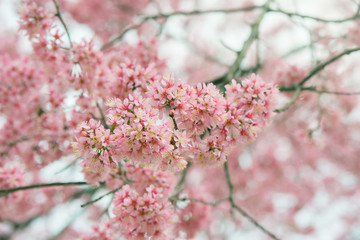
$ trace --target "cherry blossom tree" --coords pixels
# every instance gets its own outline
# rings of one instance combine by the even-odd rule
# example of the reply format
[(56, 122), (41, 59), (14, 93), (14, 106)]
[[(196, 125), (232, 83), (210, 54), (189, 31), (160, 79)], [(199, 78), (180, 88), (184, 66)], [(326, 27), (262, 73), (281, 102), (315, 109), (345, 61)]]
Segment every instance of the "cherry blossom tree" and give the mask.
[(21, 0), (4, 2), (0, 6), (11, 5), (16, 11), (17, 29), (3, 27), (0, 32), (0, 239), (78, 239), (89, 240), (136, 239), (358, 239), (359, 214), (360, 130), (358, 98), (360, 87), (357, 64), (360, 59), (360, 2), (353, 0), (310, 1), (260, 0), (237, 1), (165, 0)]

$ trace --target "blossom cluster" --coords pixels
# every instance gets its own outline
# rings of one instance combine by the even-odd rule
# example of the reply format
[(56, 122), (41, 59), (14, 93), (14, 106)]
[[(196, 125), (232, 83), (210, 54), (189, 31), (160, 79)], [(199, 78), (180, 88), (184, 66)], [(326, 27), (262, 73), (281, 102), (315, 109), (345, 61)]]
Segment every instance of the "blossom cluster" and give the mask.
[(25, 30), (30, 39), (35, 38), (40, 38), (46, 36), (48, 30), (52, 27), (54, 23), (55, 15), (48, 12), (45, 6), (48, 0), (42, 0), (36, 1), (24, 0), (21, 7), (20, 12), (21, 18), (20, 25), (20, 29)]
[(11, 188), (19, 186), (24, 183), (24, 169), (20, 166), (5, 166), (1, 168), (0, 169), (0, 187), (3, 188)]
[[(0, 189), (0, 239), (77, 239), (88, 233), (77, 225), (80, 216), (55, 236), (51, 230), (39, 232), (33, 223), (56, 218), (58, 205), (81, 201), (86, 203), (86, 222), (96, 222), (91, 235), (83, 240), (141, 239), (191, 239), (201, 232), (210, 239), (223, 239), (228, 237), (222, 220), (231, 219), (237, 226), (245, 227), (238, 206), (262, 226), (282, 238), (291, 238), (289, 234), (318, 234), (319, 226), (315, 218), (307, 225), (299, 224), (298, 218), (313, 208), (316, 214), (337, 208), (336, 203), (347, 203), (349, 211), (337, 214), (344, 231), (351, 232), (358, 222), (359, 172), (359, 124), (356, 118), (358, 103), (356, 85), (356, 54), (352, 54), (344, 61), (340, 58), (358, 50), (354, 49), (359, 43), (359, 20), (351, 1), (333, 1), (347, 14), (337, 20), (338, 24), (330, 27), (332, 21), (310, 16), (297, 16), (274, 4), (264, 14), (287, 15), (277, 25), (258, 28), (262, 40), (259, 48), (244, 43), (240, 64), (233, 63), (235, 53), (212, 41), (208, 31), (198, 31), (206, 22), (214, 23), (208, 13), (224, 11), (221, 21), (231, 27), (221, 28), (221, 34), (227, 39), (233, 31), (230, 20), (241, 30), (245, 24), (262, 23), (256, 20), (264, 9), (254, 0), (240, 1), (230, 0), (217, 2), (184, 0), (122, 0), (112, 1), (90, 0), (17, 0), (5, 5), (16, 4), (19, 8), (19, 34), (7, 30), (0, 33)], [(46, 182), (74, 184), (62, 174), (74, 169), (78, 159), (87, 183), (96, 187), (82, 189), (85, 185), (22, 190), (6, 194), (6, 189), (29, 185), (43, 186), (48, 172), (72, 158), (73, 162)], [(296, 48), (277, 44), (288, 30), (298, 32), (289, 19), (297, 17), (313, 19), (303, 23), (311, 37), (311, 44), (296, 42)], [(285, 92), (283, 98), (293, 105), (278, 116), (272, 127), (262, 131), (269, 122), (276, 103), (277, 88), (267, 82), (274, 82), (286, 90), (298, 85), (303, 87), (299, 97), (292, 91)], [(172, 75), (165, 75), (169, 68), (160, 56), (171, 56), (171, 46), (177, 46), (179, 39), (182, 47), (189, 47), (183, 54), (185, 62), (178, 55), (176, 71), (186, 77), (187, 82), (180, 81)], [(77, 40), (76, 30), (85, 26), (93, 34), (91, 39)], [(230, 74), (229, 66), (237, 67), (236, 78), (225, 85), (225, 78), (215, 78), (222, 74)], [(184, 38), (176, 39), (170, 30), (174, 25), (184, 31)], [(316, 206), (318, 194), (326, 195), (329, 203), (320, 207)], [(74, 147), (80, 157), (73, 160), (71, 146), (76, 131)], [(97, 199), (98, 190), (106, 187), (110, 192)], [(247, 42), (259, 43), (251, 33)], [(300, 62), (308, 52), (311, 61)], [(105, 207), (105, 203), (112, 193), (114, 198)], [(253, 71), (265, 78), (264, 82), (259, 75), (245, 75)], [(215, 168), (228, 160), (225, 168)], [(226, 15), (239, 9), (239, 14)], [(338, 239), (352, 238), (351, 234)], [(298, 83), (307, 78), (303, 86)], [(53, 166), (43, 168), (55, 161)]]
[[(7, 63), (0, 66), (0, 79), (1, 83), (0, 90), (0, 111), (5, 121), (1, 129), (0, 144), (0, 152), (3, 159), (9, 158), (10, 162), (17, 156), (21, 156), (22, 162), (28, 167), (33, 168), (46, 165), (62, 156), (66, 152), (71, 152), (71, 148), (63, 140), (69, 137), (64, 125), (65, 119), (65, 113), (59, 110), (64, 99), (61, 90), (53, 91), (58, 87), (57, 83), (51, 83), (46, 73), (40, 69), (27, 57), (15, 58), (8, 56), (1, 56), (0, 61)], [(46, 84), (47, 91), (44, 86)]]
[(152, 185), (146, 188), (146, 193), (140, 194), (131, 189), (129, 185), (125, 185), (120, 191), (115, 194), (114, 202), (114, 208), (113, 212), (115, 216), (115, 219), (118, 223), (123, 236), (127, 237), (129, 239), (148, 239), (152, 237), (156, 239), (169, 239), (168, 237), (171, 232), (171, 223), (175, 220), (173, 213), (174, 210), (171, 204), (163, 194), (161, 188), (157, 188)]
[(89, 171), (89, 167), (99, 175), (98, 180), (104, 181), (107, 174), (111, 171), (109, 167), (117, 161), (125, 159), (137, 164), (150, 165), (157, 168), (178, 171), (184, 169), (188, 160), (208, 166), (217, 165), (226, 161), (226, 156), (236, 144), (254, 139), (261, 128), (266, 125), (275, 106), (275, 97), (277, 90), (272, 84), (266, 84), (259, 76), (253, 75), (239, 83), (233, 82), (226, 86), (226, 98), (214, 85), (199, 84), (194, 87), (188, 84), (175, 80), (173, 76), (165, 77), (149, 86), (145, 96), (139, 94), (131, 95), (123, 100), (117, 98), (108, 101), (107, 124), (108, 130), (98, 121), (92, 120), (82, 123), (78, 129), (78, 137), (73, 147), (85, 157), (84, 165)]
[[(132, 187), (137, 193), (142, 194), (146, 193), (146, 188), (152, 185), (156, 188), (161, 188), (163, 195), (167, 196), (171, 194), (174, 188), (175, 184), (175, 174), (170, 171), (166, 171), (156, 170), (150, 167), (143, 167), (134, 165), (127, 162), (122, 167), (123, 171), (126, 172), (126, 177), (132, 181)], [(127, 180), (125, 179), (123, 183)]]

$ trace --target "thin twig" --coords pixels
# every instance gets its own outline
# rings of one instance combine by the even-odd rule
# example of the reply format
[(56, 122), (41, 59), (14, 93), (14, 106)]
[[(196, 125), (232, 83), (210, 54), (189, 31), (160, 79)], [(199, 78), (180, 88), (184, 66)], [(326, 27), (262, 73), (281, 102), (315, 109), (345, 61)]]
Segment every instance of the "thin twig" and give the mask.
[(122, 32), (122, 33), (107, 43), (106, 43), (102, 46), (101, 50), (104, 50), (110, 47), (115, 43), (121, 40), (125, 35), (127, 33), (132, 30), (138, 29), (140, 27), (146, 22), (150, 20), (166, 19), (170, 18), (174, 16), (181, 16), (179, 15), (187, 16), (191, 16), (207, 14), (216, 13), (227, 13), (225, 14), (243, 12), (247, 11), (251, 11), (257, 9), (263, 8), (263, 6), (251, 6), (249, 7), (240, 8), (228, 9), (218, 9), (201, 11), (199, 10), (190, 11), (186, 12), (187, 11), (181, 11), (169, 13), (161, 13), (161, 14), (145, 16), (139, 23), (131, 25), (125, 28)]
[(305, 49), (310, 48), (314, 45), (313, 41), (312, 43), (303, 45), (291, 50), (292, 51), (290, 51), (283, 55), (283, 57), (288, 57), (292, 55), (302, 51), (303, 50), (307, 50)]
[(360, 91), (358, 92), (345, 92), (335, 91), (319, 90), (315, 88), (311, 87), (306, 87), (308, 88), (302, 88), (302, 91), (309, 91), (321, 94), (327, 94), (340, 95), (344, 95), (348, 96), (353, 95), (360, 95)]
[(262, 12), (254, 24), (252, 24), (251, 31), (250, 35), (246, 41), (245, 41), (241, 51), (238, 52), (236, 60), (230, 68), (228, 72), (225, 76), (223, 81), (223, 85), (231, 81), (238, 73), (239, 75), (238, 71), (242, 68), (241, 67), (242, 62), (245, 57), (247, 52), (251, 46), (254, 41), (258, 38), (259, 30), (260, 23), (261, 23), (266, 13), (268, 12), (269, 8), (269, 4), (270, 4), (272, 0), (268, 0), (262, 7), (263, 11)]
[(118, 36), (106, 43), (101, 47), (102, 52), (103, 51), (110, 47), (117, 42), (121, 40), (125, 35), (127, 33), (132, 30), (134, 30), (140, 27), (146, 22), (150, 19), (145, 18), (142, 20), (137, 24), (129, 26), (123, 30), (123, 32)]
[(240, 214), (248, 220), (259, 229), (264, 233), (270, 237), (275, 240), (279, 240), (280, 239), (273, 234), (273, 233), (268, 230), (258, 222), (245, 211), (238, 206), (236, 204), (233, 198), (233, 195), (234, 189), (230, 174), (228, 167), (228, 163), (226, 161), (224, 164), (224, 169), (226, 177), (227, 183), (229, 190), (229, 194), (228, 198), (227, 198), (231, 205), (232, 209), (233, 209), (237, 210)]
[(279, 113), (285, 111), (289, 108), (289, 107), (295, 103), (298, 97), (299, 97), (302, 90), (303, 89), (299, 86), (295, 91), (294, 95), (292, 97), (289, 102), (286, 103), (284, 107), (277, 109), (276, 109), (273, 111)]
[(282, 112), (288, 109), (291, 105), (295, 103), (300, 94), (303, 90), (307, 91), (311, 91), (319, 93), (324, 93), (342, 95), (353, 95), (358, 93), (351, 94), (351, 93), (334, 92), (330, 92), (325, 90), (317, 90), (311, 87), (307, 88), (305, 88), (302, 86), (314, 76), (321, 71), (327, 66), (336, 61), (342, 57), (346, 55), (348, 55), (354, 52), (360, 51), (360, 48), (355, 48), (353, 49), (349, 49), (337, 55), (322, 63), (318, 65), (304, 78), (299, 82), (295, 84), (288, 86), (281, 86), (280, 85), (279, 90), (283, 92), (291, 91), (295, 91), (295, 93), (290, 101), (283, 107), (279, 109), (276, 109), (275, 112)]
[(359, 9), (354, 16), (347, 18), (330, 20), (332, 19), (325, 19), (307, 15), (303, 15), (298, 13), (287, 12), (283, 10), (279, 9), (272, 9), (266, 4), (262, 5), (258, 5), (240, 8), (228, 9), (199, 10), (189, 11), (181, 11), (169, 13), (162, 13), (155, 15), (151, 15), (143, 17), (139, 23), (131, 25), (127, 27), (116, 37), (107, 43), (102, 46), (101, 50), (105, 50), (111, 46), (115, 43), (121, 40), (127, 32), (137, 29), (143, 25), (146, 22), (150, 20), (167, 19), (174, 16), (192, 16), (208, 14), (216, 13), (220, 13), (229, 14), (242, 12), (251, 11), (258, 9), (265, 9), (265, 13), (270, 12), (280, 13), (286, 15), (290, 17), (299, 17), (305, 19), (310, 19), (321, 22), (332, 23), (342, 23), (360, 18)]
[(111, 128), (107, 125), (106, 121), (106, 118), (99, 103), (97, 102), (96, 101), (96, 105), (101, 115), (101, 122), (106, 129), (110, 129)]
[(233, 204), (232, 207), (236, 210), (244, 217), (263, 232), (273, 239), (276, 240), (280, 240), (280, 238), (279, 238), (272, 233), (268, 230), (265, 228), (258, 222), (245, 211), (241, 208), (235, 204)]
[(67, 36), (69, 41), (70, 47), (72, 47), (72, 41), (70, 35), (70, 34), (66, 25), (62, 17), (59, 5), (58, 4), (56, 1), (57, 0), (53, 0), (53, 2), (55, 6), (57, 12), (56, 12), (55, 16), (58, 17), (65, 30)]
[(348, 55), (354, 52), (360, 51), (360, 48), (356, 48), (352, 49), (349, 49), (331, 58), (325, 62), (317, 66), (312, 70), (308, 76), (307, 76), (302, 80), (297, 84), (301, 86), (302, 86), (310, 79), (316, 74), (322, 70), (328, 65), (336, 61), (345, 55)]
[(24, 186), (13, 188), (4, 189), (0, 189), (0, 196), (5, 196), (8, 194), (13, 193), (18, 191), (31, 189), (48, 187), (63, 186), (82, 185), (87, 185), (87, 183), (85, 182), (57, 182), (55, 183), (39, 184)]
[(298, 13), (292, 12), (287, 12), (283, 10), (279, 9), (269, 9), (269, 12), (281, 13), (290, 17), (299, 17), (305, 19), (309, 19), (314, 20), (319, 22), (332, 23), (342, 23), (355, 20), (359, 18), (360, 16), (357, 11), (357, 13), (354, 16), (342, 19), (325, 19), (317, 17), (307, 15), (303, 15)]
[(56, 175), (59, 174), (68, 169), (76, 163), (76, 161), (80, 159), (82, 157), (78, 157), (73, 160), (63, 168), (58, 171), (55, 173)]
[(107, 196), (116, 192), (120, 190), (124, 185), (121, 185), (121, 186), (101, 196), (97, 198), (86, 203), (81, 205), (82, 209), (83, 208), (100, 200), (106, 196)]
[(174, 129), (177, 130), (178, 130), (178, 127), (175, 119), (174, 114), (169, 114), (169, 115), (172, 119), (174, 125)]
[(197, 202), (208, 205), (215, 206), (216, 206), (223, 202), (228, 201), (228, 198), (221, 199), (216, 201), (210, 202), (199, 199), (189, 198), (179, 198), (175, 200), (178, 201), (184, 201)]
[(170, 201), (174, 202), (177, 198), (182, 189), (183, 185), (184, 185), (185, 181), (188, 171), (191, 166), (191, 162), (189, 162), (184, 170), (182, 171), (181, 176), (181, 177), (175, 188), (174, 192), (170, 198), (169, 197)]

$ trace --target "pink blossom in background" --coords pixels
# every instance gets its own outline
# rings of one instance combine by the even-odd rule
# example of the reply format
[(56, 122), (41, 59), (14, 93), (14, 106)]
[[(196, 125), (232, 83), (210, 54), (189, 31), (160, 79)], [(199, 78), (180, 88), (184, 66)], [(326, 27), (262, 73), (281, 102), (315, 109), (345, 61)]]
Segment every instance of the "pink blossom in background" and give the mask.
[(359, 239), (359, 154), (360, 132), (359, 115), (359, 33), (358, 29), (360, 4), (356, 1), (310, 0), (298, 1), (269, 0), (255, 1), (205, 1), (177, 0), (169, 1), (87, 0), (18, 0), (0, 2), (0, 19), (4, 24), (0, 31), (0, 239), (81, 239), (85, 240), (148, 239)]

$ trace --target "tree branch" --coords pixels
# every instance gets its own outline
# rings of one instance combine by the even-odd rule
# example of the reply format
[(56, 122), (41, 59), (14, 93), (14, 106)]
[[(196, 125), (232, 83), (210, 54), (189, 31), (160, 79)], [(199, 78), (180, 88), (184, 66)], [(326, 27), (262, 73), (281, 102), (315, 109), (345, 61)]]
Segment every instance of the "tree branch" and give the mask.
[(294, 94), (288, 103), (286, 103), (284, 107), (277, 109), (276, 109), (273, 111), (279, 113), (285, 111), (289, 108), (289, 107), (295, 103), (298, 97), (299, 97), (302, 90), (302, 89), (299, 85), (296, 89)]
[(348, 55), (354, 52), (360, 51), (360, 48), (355, 48), (353, 49), (349, 49), (331, 58), (323, 63), (322, 63), (317, 66), (304, 78), (299, 82), (295, 84), (287, 86), (281, 86), (280, 85), (279, 90), (283, 92), (291, 91), (295, 91), (295, 93), (292, 98), (283, 108), (277, 109), (274, 111), (279, 113), (284, 111), (288, 109), (291, 105), (293, 105), (299, 96), (302, 90), (303, 91), (311, 91), (320, 93), (324, 93), (342, 95), (350, 95), (357, 94), (356, 92), (354, 93), (328, 92), (330, 91), (320, 90), (316, 90), (315, 88), (309, 87), (310, 88), (305, 88), (302, 86), (314, 76), (321, 71), (327, 66), (336, 61), (342, 57), (346, 55)]
[(360, 17), (358, 10), (354, 16), (342, 19), (332, 19), (334, 20), (329, 19), (325, 19), (307, 15), (303, 15), (298, 13), (292, 12), (287, 12), (283, 10), (279, 9), (269, 9), (269, 12), (281, 13), (290, 17), (294, 17), (292, 16), (299, 17), (305, 19), (309, 19), (314, 20), (319, 22), (332, 23), (342, 23), (355, 20), (359, 18), (360, 18)]
[(57, 13), (56, 11), (55, 17), (56, 15), (59, 19), (64, 28), (69, 41), (70, 47), (72, 47), (72, 41), (70, 35), (70, 34), (66, 25), (62, 17), (60, 10), (60, 8), (57, 2), (55, 1), (57, 0), (53, 0), (53, 2), (55, 6)]
[(236, 13), (241, 12), (250, 11), (263, 8), (263, 6), (252, 6), (248, 7), (229, 9), (218, 9), (201, 11), (199, 10), (190, 11), (186, 12), (187, 11), (181, 11), (169, 13), (161, 13), (161, 14), (145, 16), (139, 23), (132, 25), (129, 26), (123, 30), (123, 32), (113, 39), (107, 43), (106, 43), (102, 46), (101, 50), (104, 50), (110, 47), (114, 44), (122, 39), (126, 33), (132, 30), (134, 30), (140, 27), (146, 22), (150, 20), (167, 19), (172, 17), (181, 15), (186, 16), (191, 16), (207, 14), (216, 13)]
[(313, 87), (309, 87), (305, 88), (302, 88), (302, 91), (309, 91), (321, 94), (327, 94), (340, 95), (344, 95), (348, 96), (353, 95), (360, 95), (360, 91), (358, 92), (347, 92), (331, 91), (323, 90), (319, 90)]
[(275, 240), (281, 240), (277, 237), (271, 232), (264, 227), (252, 217), (244, 210), (238, 206), (236, 204), (233, 198), (233, 194), (234, 188), (231, 179), (230, 173), (228, 168), (228, 164), (226, 161), (224, 164), (224, 169), (226, 177), (227, 183), (229, 189), (229, 193), (228, 200), (230, 203), (232, 208), (236, 210), (244, 217), (248, 220), (259, 229), (264, 233), (270, 237)]
[[(320, 18), (312, 16), (289, 12), (279, 9), (270, 9), (267, 3), (272, 1), (271, 0), (263, 5), (256, 5), (247, 7), (230, 9), (223, 9), (203, 10), (185, 11), (181, 11), (169, 13), (161, 13), (156, 15), (152, 15), (146, 16), (141, 19), (139, 23), (131, 25), (125, 28), (118, 36), (106, 43), (102, 46), (101, 50), (104, 50), (110, 47), (117, 42), (121, 40), (125, 35), (127, 33), (132, 30), (138, 29), (140, 27), (146, 22), (150, 20), (167, 19), (176, 16), (192, 16), (208, 14), (219, 13), (229, 14), (243, 12), (252, 11), (258, 9), (263, 9), (265, 10), (262, 15), (267, 12), (272, 12), (284, 14), (290, 17), (296, 16), (305, 19), (310, 19), (321, 22), (332, 23), (341, 23), (354, 20), (360, 18), (359, 8), (354, 16), (348, 18), (340, 19), (335, 19), (333, 20)], [(67, 29), (62, 19), (60, 14), (59, 15), (60, 20), (63, 24), (67, 33), (68, 33)], [(56, 5), (58, 10), (58, 6), (55, 1), (53, 0)], [(69, 40), (71, 36), (68, 34)]]
[(17, 188), (0, 189), (0, 198), (1, 196), (5, 196), (8, 194), (13, 193), (18, 191), (31, 189), (48, 187), (63, 186), (83, 185), (87, 185), (87, 183), (85, 182), (56, 182), (56, 183), (38, 184), (25, 186), (15, 187)]
[(107, 125), (106, 120), (106, 118), (99, 103), (97, 102), (96, 101), (96, 105), (101, 115), (101, 123), (103, 124), (104, 128), (109, 129), (111, 128)]
[(83, 208), (87, 206), (100, 200), (106, 196), (107, 196), (116, 192), (120, 190), (125, 185), (121, 185), (121, 186), (101, 196), (97, 198), (86, 203), (81, 205), (82, 209)]
[(187, 166), (186, 167), (181, 173), (181, 177), (175, 188), (174, 192), (170, 198), (168, 199), (172, 202), (176, 201), (177, 198), (182, 189), (183, 186), (185, 182), (186, 176), (190, 167), (191, 167), (191, 162), (188, 162)]
[(312, 70), (308, 76), (307, 76), (297, 84), (301, 86), (302, 86), (310, 79), (316, 74), (322, 70), (328, 65), (336, 61), (342, 57), (346, 55), (348, 55), (354, 52), (359, 51), (360, 51), (360, 48), (356, 48), (352, 49), (349, 49), (331, 58), (325, 62), (317, 66)]
[(178, 201), (184, 201), (197, 202), (208, 205), (215, 206), (216, 206), (223, 202), (228, 201), (228, 198), (221, 199), (216, 201), (210, 202), (199, 199), (189, 198), (179, 198), (175, 200)]
[(232, 66), (230, 68), (228, 72), (225, 76), (223, 80), (224, 85), (232, 80), (239, 73), (237, 73), (241, 68), (241, 64), (246, 55), (247, 52), (254, 41), (254, 40), (258, 38), (259, 27), (265, 15), (269, 10), (269, 4), (270, 4), (272, 0), (267, 0), (267, 2), (260, 8), (264, 9), (256, 21), (252, 26), (251, 28), (251, 32), (249, 38), (245, 41), (241, 51), (239, 51), (236, 59)]

